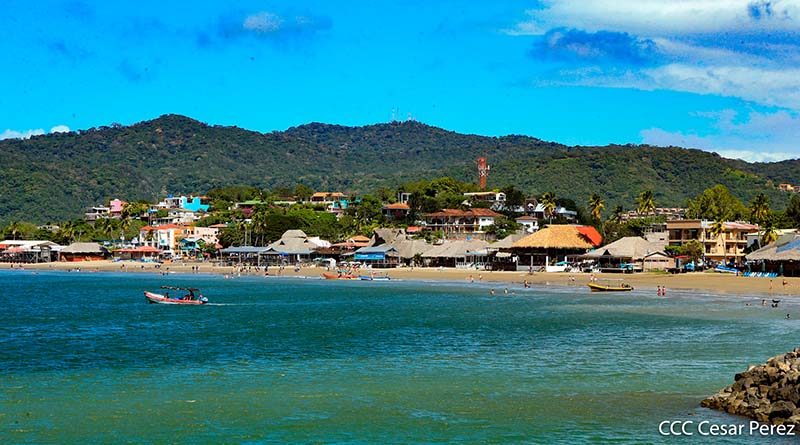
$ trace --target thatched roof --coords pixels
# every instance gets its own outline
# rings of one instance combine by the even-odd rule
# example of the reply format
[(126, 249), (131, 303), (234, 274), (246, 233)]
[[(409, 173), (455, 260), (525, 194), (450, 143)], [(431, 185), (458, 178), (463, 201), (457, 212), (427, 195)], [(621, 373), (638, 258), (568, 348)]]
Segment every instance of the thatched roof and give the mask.
[(288, 230), (283, 233), (281, 237), (282, 239), (293, 238), (300, 238), (304, 239), (308, 237), (307, 236), (302, 230)]
[(521, 231), (508, 236), (489, 245), (489, 247), (493, 249), (497, 249), (510, 248), (516, 242), (528, 236), (528, 233)]
[(397, 250), (400, 257), (404, 259), (411, 259), (418, 254), (423, 255), (430, 250), (435, 247), (424, 240), (418, 239), (404, 239), (402, 240), (396, 241), (392, 244)]
[(403, 239), (406, 237), (404, 229), (390, 228), (378, 228), (374, 230), (374, 234), (371, 240), (371, 245), (390, 244)]
[(603, 247), (591, 251), (584, 256), (584, 258), (592, 259), (607, 258), (629, 258), (635, 260), (640, 260), (653, 253), (662, 253), (661, 246), (650, 242), (640, 237), (625, 237)]
[(427, 258), (462, 258), (466, 257), (467, 252), (472, 252), (486, 249), (489, 245), (488, 241), (478, 240), (461, 240), (457, 241), (450, 241), (434, 247), (422, 254), (422, 257)]
[(747, 260), (787, 261), (800, 261), (800, 235), (796, 234), (788, 234), (780, 237), (777, 241), (770, 244), (745, 256)]
[(77, 242), (63, 248), (60, 252), (70, 254), (96, 254), (103, 255), (108, 253), (108, 249), (97, 243), (85, 242)]
[(600, 236), (594, 228), (586, 226), (568, 225), (550, 225), (545, 228), (538, 231), (512, 244), (512, 248), (517, 249), (526, 249), (530, 248), (547, 249), (564, 249), (587, 250), (596, 247), (592, 242), (592, 238), (598, 239)]

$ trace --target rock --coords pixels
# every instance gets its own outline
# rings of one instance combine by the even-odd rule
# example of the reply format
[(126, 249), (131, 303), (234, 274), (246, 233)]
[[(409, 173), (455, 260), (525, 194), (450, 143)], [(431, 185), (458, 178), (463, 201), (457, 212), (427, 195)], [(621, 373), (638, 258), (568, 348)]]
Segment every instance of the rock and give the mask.
[(721, 389), (718, 393), (703, 400), (701, 406), (734, 414), (746, 416), (757, 421), (775, 424), (791, 423), (800, 425), (800, 347), (790, 352), (770, 358), (765, 364), (748, 367), (746, 371), (735, 374), (733, 385)]
[(796, 408), (795, 404), (789, 401), (781, 400), (772, 404), (769, 414), (769, 418), (788, 418), (792, 416)]

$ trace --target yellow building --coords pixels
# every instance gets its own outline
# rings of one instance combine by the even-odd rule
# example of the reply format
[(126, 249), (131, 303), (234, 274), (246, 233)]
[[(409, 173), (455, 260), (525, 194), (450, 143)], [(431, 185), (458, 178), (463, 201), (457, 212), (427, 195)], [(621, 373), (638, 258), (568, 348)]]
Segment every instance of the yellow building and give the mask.
[(759, 229), (757, 225), (737, 222), (725, 222), (723, 231), (716, 236), (712, 236), (713, 221), (703, 220), (677, 220), (666, 222), (667, 230), (669, 234), (669, 246), (681, 246), (693, 239), (703, 244), (705, 259), (720, 262), (725, 261), (740, 264), (744, 259), (744, 250), (747, 245), (747, 234)]

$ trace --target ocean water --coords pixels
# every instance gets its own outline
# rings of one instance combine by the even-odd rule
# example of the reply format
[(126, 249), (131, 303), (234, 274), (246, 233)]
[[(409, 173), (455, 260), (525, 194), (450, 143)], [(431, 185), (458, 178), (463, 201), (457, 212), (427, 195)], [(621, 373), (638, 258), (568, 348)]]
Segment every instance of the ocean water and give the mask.
[[(744, 420), (698, 407), (700, 400), (730, 383), (735, 372), (796, 347), (800, 307), (782, 303), (782, 309), (762, 308), (758, 299), (672, 292), (667, 299), (640, 292), (613, 295), (591, 294), (584, 288), (514, 289), (517, 295), (489, 295), (487, 286), (452, 283), (408, 282), (335, 282), (320, 280), (254, 277), (231, 279), (207, 275), (195, 276), (8, 271), (0, 272), (0, 443), (134, 443), (570, 443), (781, 442), (777, 437), (688, 438), (661, 437), (657, 425), (663, 420), (710, 420), (715, 423), (740, 423)], [(200, 287), (213, 304), (202, 307), (177, 307), (146, 304), (141, 291), (162, 285), (191, 285)], [(788, 311), (798, 320), (784, 319)]]

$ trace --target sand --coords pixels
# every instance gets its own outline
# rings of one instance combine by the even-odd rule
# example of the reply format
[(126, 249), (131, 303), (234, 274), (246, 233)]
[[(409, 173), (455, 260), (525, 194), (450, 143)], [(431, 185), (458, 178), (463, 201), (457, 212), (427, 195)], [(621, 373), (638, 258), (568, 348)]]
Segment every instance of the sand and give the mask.
[[(665, 286), (669, 290), (694, 290), (708, 293), (742, 295), (762, 297), (800, 296), (800, 278), (766, 278), (744, 277), (712, 272), (699, 272), (674, 275), (660, 273), (614, 274), (595, 274), (599, 281), (607, 279), (616, 280), (623, 279), (637, 289), (656, 291), (657, 286)], [(492, 283), (497, 282), (498, 286), (521, 287), (524, 279), (534, 286), (572, 286), (585, 288), (591, 276), (587, 273), (540, 273), (485, 271), (444, 268), (415, 268), (374, 270), (380, 275), (387, 273), (391, 278), (409, 280), (436, 280), (460, 282)], [(159, 270), (154, 265), (135, 262), (92, 261), (88, 262), (59, 262), (23, 265), (26, 270), (67, 270), (79, 268), (83, 271), (141, 273), (171, 272), (176, 273), (193, 273), (192, 266), (198, 267), (198, 273), (228, 274), (239, 273), (234, 267), (221, 267), (206, 263), (179, 263), (163, 264)], [(326, 270), (322, 267), (305, 267), (296, 272), (293, 267), (287, 267), (281, 272), (281, 276), (297, 276), (319, 278)], [(269, 275), (278, 275), (278, 268), (272, 265)], [(0, 269), (10, 269), (13, 265), (0, 262)], [(250, 274), (263, 276), (263, 270)]]

